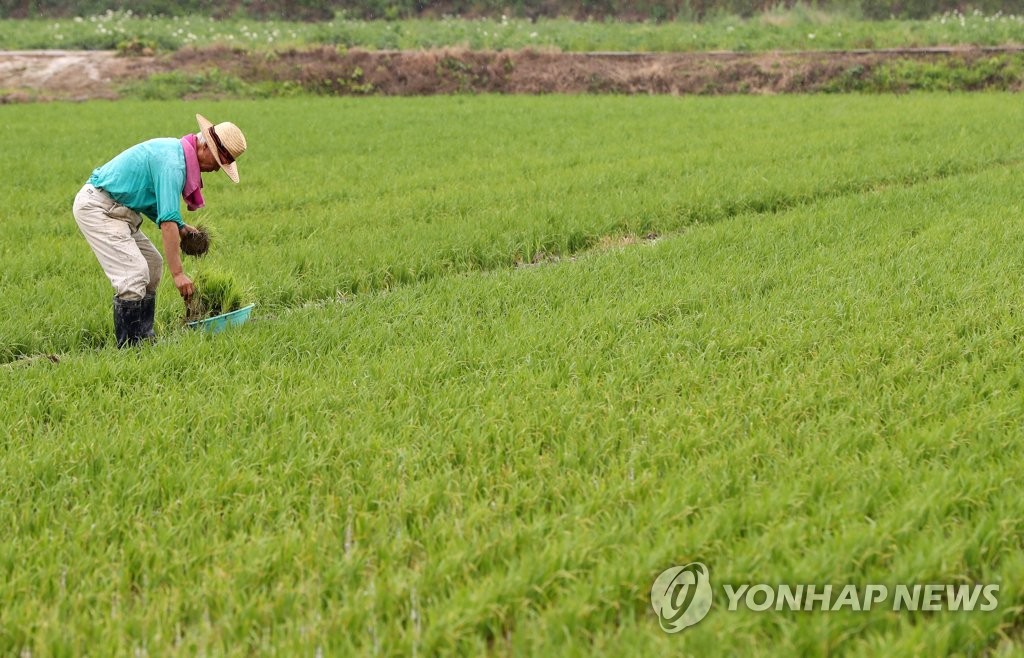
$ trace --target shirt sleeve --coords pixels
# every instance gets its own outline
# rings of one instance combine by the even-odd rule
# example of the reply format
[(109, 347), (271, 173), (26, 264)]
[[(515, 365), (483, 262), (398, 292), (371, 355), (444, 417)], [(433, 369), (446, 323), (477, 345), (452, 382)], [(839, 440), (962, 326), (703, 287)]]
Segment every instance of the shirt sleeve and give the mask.
[(158, 226), (167, 221), (173, 221), (180, 227), (184, 226), (180, 210), (181, 194), (185, 180), (185, 173), (183, 169), (165, 164), (154, 167), (153, 176), (157, 216), (153, 219)]

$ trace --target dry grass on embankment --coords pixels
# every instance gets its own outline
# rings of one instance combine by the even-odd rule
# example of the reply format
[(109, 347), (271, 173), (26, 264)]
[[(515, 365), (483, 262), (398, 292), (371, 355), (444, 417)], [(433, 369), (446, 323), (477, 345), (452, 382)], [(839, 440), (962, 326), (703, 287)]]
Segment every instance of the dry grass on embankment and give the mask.
[(898, 92), (917, 90), (1019, 90), (1024, 84), (1024, 53), (1019, 47), (997, 48), (945, 48), (815, 52), (726, 53), (566, 53), (531, 50), (493, 52), (451, 48), (426, 51), (374, 51), (325, 48), (262, 53), (221, 48), (187, 49), (160, 56), (118, 57), (109, 52), (42, 52), (0, 53), (0, 102), (60, 99), (116, 98), (127, 95), (151, 98), (230, 96), (269, 96), (305, 92), (328, 95), (415, 95), (473, 93), (537, 94), (558, 93), (668, 94), (687, 95), (808, 93), (853, 91)]

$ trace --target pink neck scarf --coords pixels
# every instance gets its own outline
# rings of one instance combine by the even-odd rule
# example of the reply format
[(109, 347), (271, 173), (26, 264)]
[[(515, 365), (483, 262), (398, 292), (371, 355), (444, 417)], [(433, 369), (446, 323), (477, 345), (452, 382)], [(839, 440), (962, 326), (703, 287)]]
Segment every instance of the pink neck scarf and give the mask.
[(186, 176), (182, 193), (182, 197), (186, 204), (189, 211), (194, 211), (204, 207), (204, 201), (201, 190), (202, 186), (201, 173), (197, 155), (197, 142), (195, 134), (190, 133), (180, 140), (184, 152), (186, 167)]

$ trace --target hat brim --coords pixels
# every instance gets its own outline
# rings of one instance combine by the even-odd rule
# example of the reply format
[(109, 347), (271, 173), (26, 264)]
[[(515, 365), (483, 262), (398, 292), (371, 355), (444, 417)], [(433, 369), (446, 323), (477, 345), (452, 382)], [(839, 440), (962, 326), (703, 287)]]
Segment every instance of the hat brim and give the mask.
[(221, 160), (213, 138), (210, 133), (210, 128), (214, 125), (199, 113), (196, 113), (196, 120), (205, 139), (210, 151), (220, 167), (231, 180), (235, 183), (239, 183), (239, 176), (237, 168), (237, 162), (233, 162), (229, 164), (224, 164)]

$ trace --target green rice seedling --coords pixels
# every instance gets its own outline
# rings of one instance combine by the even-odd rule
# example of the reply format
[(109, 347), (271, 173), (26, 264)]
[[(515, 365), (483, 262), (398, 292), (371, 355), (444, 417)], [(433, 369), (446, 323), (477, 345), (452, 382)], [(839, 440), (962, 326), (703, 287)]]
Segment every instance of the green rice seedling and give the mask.
[(194, 279), (195, 292), (185, 303), (186, 311), (185, 322), (191, 322), (231, 312), (242, 307), (245, 299), (245, 291), (232, 273), (215, 269), (204, 269)]

